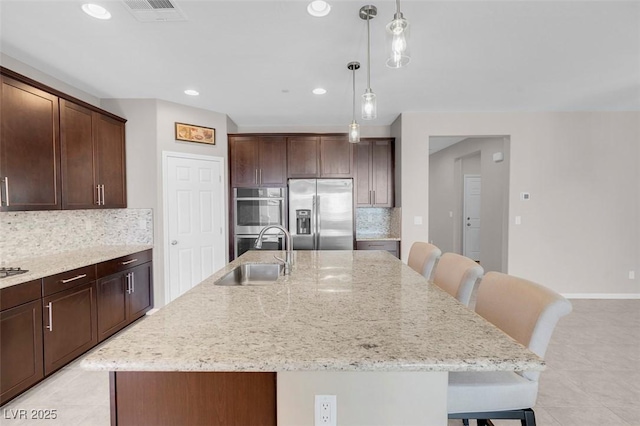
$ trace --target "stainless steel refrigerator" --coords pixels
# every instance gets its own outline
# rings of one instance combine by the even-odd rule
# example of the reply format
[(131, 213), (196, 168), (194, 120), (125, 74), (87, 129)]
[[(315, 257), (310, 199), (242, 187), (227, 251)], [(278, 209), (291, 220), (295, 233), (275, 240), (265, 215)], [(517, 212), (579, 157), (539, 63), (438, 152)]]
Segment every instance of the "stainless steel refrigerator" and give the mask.
[(352, 250), (354, 238), (353, 211), (353, 179), (290, 179), (288, 183), (289, 195), (289, 229), (292, 236), (294, 250)]

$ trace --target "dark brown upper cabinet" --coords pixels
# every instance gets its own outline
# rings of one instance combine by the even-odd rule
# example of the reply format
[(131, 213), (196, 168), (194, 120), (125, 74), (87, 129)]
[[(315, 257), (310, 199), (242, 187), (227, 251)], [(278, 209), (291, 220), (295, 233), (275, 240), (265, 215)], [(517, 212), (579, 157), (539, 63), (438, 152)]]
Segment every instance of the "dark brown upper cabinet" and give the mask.
[(0, 141), (0, 211), (106, 208), (126, 208), (125, 131), (125, 120), (4, 68), (0, 68), (2, 81), (0, 109), (1, 134)]
[(125, 145), (125, 123), (105, 115), (96, 113), (94, 117), (95, 141), (95, 171), (96, 181), (100, 188), (100, 203), (103, 208), (123, 208), (127, 207), (126, 186)]
[(1, 75), (0, 104), (0, 210), (6, 211), (61, 209), (59, 121), (58, 97), (12, 78)]
[(287, 138), (288, 178), (348, 178), (354, 176), (354, 167), (353, 146), (348, 141), (347, 136), (292, 136)]
[(280, 136), (250, 135), (229, 135), (231, 187), (279, 187), (286, 186), (287, 173), (286, 168), (286, 146), (284, 138)]
[(320, 140), (320, 162), (321, 168), (320, 177), (343, 178), (349, 178), (354, 176), (354, 163), (353, 144), (349, 143), (347, 136), (322, 136)]
[(125, 153), (124, 134), (124, 123), (118, 121), (67, 100), (60, 99), (60, 127), (62, 158), (63, 209), (80, 209), (116, 207), (126, 207)]
[(394, 207), (393, 149), (393, 139), (381, 139), (369, 140), (363, 139), (360, 143), (356, 144), (356, 167), (355, 190), (356, 207)]

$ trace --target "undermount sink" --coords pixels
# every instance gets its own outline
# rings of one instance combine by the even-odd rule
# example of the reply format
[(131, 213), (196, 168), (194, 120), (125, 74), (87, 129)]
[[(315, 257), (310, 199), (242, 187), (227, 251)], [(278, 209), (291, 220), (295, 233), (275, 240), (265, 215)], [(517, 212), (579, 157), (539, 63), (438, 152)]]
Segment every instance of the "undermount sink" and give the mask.
[(279, 263), (270, 263), (266, 264), (254, 263), (249, 263), (238, 266), (213, 283), (216, 285), (227, 286), (258, 285), (262, 285), (269, 284), (277, 280), (283, 269), (283, 265)]

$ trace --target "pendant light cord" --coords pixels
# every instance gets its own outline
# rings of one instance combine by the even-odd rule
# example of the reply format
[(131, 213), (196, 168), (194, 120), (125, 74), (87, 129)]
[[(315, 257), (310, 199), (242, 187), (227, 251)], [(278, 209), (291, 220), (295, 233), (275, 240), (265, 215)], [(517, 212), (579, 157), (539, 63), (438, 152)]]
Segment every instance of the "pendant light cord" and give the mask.
[(368, 51), (367, 60), (367, 91), (371, 92), (370, 77), (370, 13), (368, 13), (367, 16), (367, 31), (368, 35), (367, 42), (367, 53)]
[(352, 121), (355, 122), (355, 98), (356, 100), (355, 93), (355, 65), (352, 70), (352, 77), (353, 77), (352, 81), (352, 85), (353, 89), (352, 92), (353, 96), (352, 103)]

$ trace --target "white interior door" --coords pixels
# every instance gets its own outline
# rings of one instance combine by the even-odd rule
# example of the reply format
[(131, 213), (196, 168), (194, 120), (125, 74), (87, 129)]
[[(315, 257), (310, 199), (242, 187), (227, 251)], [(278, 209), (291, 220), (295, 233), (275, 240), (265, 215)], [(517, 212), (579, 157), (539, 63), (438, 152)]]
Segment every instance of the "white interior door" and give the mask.
[(165, 217), (167, 221), (165, 247), (169, 264), (166, 303), (170, 302), (202, 281), (224, 265), (225, 255), (223, 169), (223, 159), (218, 157), (207, 157), (176, 153), (165, 153)]
[(481, 177), (477, 175), (464, 175), (463, 230), (463, 255), (477, 261), (480, 261), (480, 226), (481, 222), (480, 217), (481, 195)]

